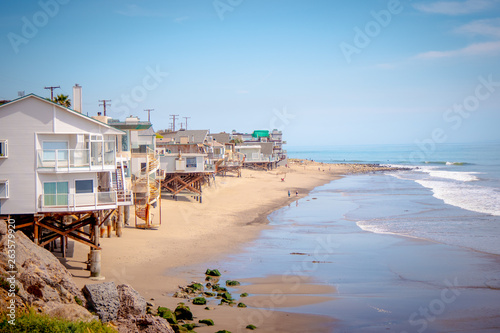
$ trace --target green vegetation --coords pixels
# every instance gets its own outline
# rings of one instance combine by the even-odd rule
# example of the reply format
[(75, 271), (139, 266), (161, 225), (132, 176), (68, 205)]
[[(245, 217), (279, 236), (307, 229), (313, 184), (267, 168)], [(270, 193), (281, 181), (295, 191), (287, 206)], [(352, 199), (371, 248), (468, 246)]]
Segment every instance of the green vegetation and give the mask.
[(221, 276), (221, 273), (217, 270), (219, 269), (210, 270), (212, 269), (207, 269), (205, 274), (209, 276)]
[(254, 325), (250, 324), (251, 325), (247, 325), (246, 328), (246, 329), (253, 330), (257, 329), (258, 328)]
[(33, 310), (31, 310), (27, 313), (17, 313), (14, 326), (9, 323), (10, 318), (4, 314), (0, 315), (0, 332), (19, 332), (42, 333), (64, 333), (68, 332), (81, 333), (86, 333), (90, 332), (97, 333), (116, 333), (115, 330), (99, 321), (95, 320), (91, 322), (74, 322), (67, 320), (52, 317), (42, 314), (37, 313)]
[(239, 302), (241, 303), (238, 303), (237, 307), (242, 308), (246, 308), (247, 306), (243, 303)]
[(74, 296), (74, 299), (77, 304), (81, 306), (83, 306), (83, 303), (81, 299), (80, 300), (78, 296)]
[(203, 319), (198, 321), (200, 322), (198, 323), (205, 324), (208, 326), (213, 326), (215, 325), (213, 320), (211, 319)]
[(165, 319), (171, 324), (175, 324), (179, 323), (177, 321), (176, 315), (169, 309), (165, 307), (158, 307), (157, 311), (157, 315)]
[(243, 293), (239, 295), (241, 296), (239, 297), (248, 297), (248, 293)]
[(193, 320), (193, 315), (189, 307), (187, 306), (183, 303), (179, 303), (175, 310), (174, 314), (178, 320)]
[(197, 297), (193, 299), (192, 303), (195, 305), (206, 305), (207, 301), (204, 297)]
[[(9, 292), (10, 289), (10, 284), (4, 277), (0, 277), (0, 288), (2, 288)], [(15, 289), (15, 293), (17, 294), (19, 292), (19, 288), (16, 284)]]
[(233, 280), (235, 281), (231, 280), (227, 280), (226, 282), (226, 286), (239, 286), (240, 284), (240, 282)]
[(200, 291), (204, 289), (203, 285), (199, 283), (194, 283), (190, 285), (187, 287), (195, 291)]

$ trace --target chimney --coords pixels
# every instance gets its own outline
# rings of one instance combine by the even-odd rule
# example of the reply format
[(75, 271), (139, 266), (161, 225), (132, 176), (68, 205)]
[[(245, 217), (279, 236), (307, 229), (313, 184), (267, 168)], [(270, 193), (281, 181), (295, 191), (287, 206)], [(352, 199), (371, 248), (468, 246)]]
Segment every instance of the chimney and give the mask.
[(75, 84), (75, 85), (73, 88), (73, 109), (78, 112), (81, 113), (82, 113), (82, 93), (81, 86), (77, 84)]

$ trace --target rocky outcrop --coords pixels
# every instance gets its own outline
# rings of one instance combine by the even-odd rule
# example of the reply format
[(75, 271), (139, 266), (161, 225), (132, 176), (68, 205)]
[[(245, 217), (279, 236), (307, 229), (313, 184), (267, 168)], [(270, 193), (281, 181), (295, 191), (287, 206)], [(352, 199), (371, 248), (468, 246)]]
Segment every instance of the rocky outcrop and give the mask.
[(129, 285), (123, 284), (117, 287), (120, 303), (120, 307), (118, 311), (118, 316), (123, 318), (127, 318), (139, 316), (142, 316), (146, 314), (146, 306), (147, 306), (145, 298), (143, 297), (135, 290)]
[(83, 292), (88, 302), (88, 307), (98, 315), (103, 322), (107, 322), (115, 320), (118, 318), (118, 311), (120, 307), (120, 301), (117, 288), (114, 282), (105, 282), (103, 283), (84, 285)]
[[(4, 220), (0, 220), (0, 275), (4, 280), (14, 275), (16, 286), (16, 302), (41, 308), (43, 310), (50, 302), (63, 304), (74, 306), (78, 306), (76, 299), (83, 301), (84, 306), (84, 296), (73, 281), (70, 273), (58, 260), (53, 254), (41, 247), (36, 245), (22, 232), (15, 232), (14, 237), (9, 244), (8, 228), (7, 224)], [(15, 252), (15, 269), (17, 273), (8, 273), (14, 270), (10, 267), (9, 256)], [(82, 307), (79, 312), (83, 317), (87, 317), (91, 314)], [(16, 251), (9, 252), (12, 248)], [(11, 246), (15, 244), (14, 248)]]
[(146, 300), (135, 290), (129, 285), (124, 284), (117, 287), (113, 282), (108, 282), (96, 284), (85, 285), (83, 292), (87, 298), (88, 306), (97, 313), (100, 319), (105, 322), (111, 321), (119, 332), (144, 332), (148, 333), (159, 332), (173, 333), (174, 332), (167, 320), (161, 317), (146, 314)]

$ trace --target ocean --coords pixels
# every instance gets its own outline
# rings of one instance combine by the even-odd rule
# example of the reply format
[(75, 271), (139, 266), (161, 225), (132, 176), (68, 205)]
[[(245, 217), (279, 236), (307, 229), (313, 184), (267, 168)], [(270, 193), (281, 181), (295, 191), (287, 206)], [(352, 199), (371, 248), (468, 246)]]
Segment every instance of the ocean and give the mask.
[[(406, 167), (410, 170), (379, 174), (375, 177), (354, 176), (358, 180), (350, 182), (349, 187), (337, 188), (337, 191), (349, 192), (355, 202), (364, 203), (348, 216), (364, 230), (379, 233), (392, 233), (412, 237), (422, 238), (447, 244), (465, 247), (475, 250), (500, 255), (500, 143), (485, 143), (483, 144), (442, 144), (434, 146), (420, 147), (413, 145), (374, 145), (295, 149), (289, 150), (289, 157), (307, 159), (328, 163), (372, 163)], [(352, 193), (370, 193), (377, 192), (377, 196), (372, 197), (368, 203), (365, 196), (355, 198)], [(378, 213), (369, 209), (371, 205), (383, 205), (384, 209), (377, 209)]]
[[(289, 157), (307, 159), (328, 163), (373, 163), (407, 167), (406, 170), (349, 175), (316, 188), (306, 196), (268, 215), (271, 228), (263, 230), (257, 239), (245, 245), (241, 252), (230, 254), (203, 264), (220, 269), (225, 279), (239, 280), (247, 278), (274, 278), (288, 284), (299, 276), (311, 279), (311, 284), (334, 287), (336, 292), (315, 294), (285, 294), (278, 297), (262, 294), (252, 295), (247, 299), (251, 307), (287, 312), (298, 316), (306, 314), (328, 316), (337, 321), (316, 332), (456, 332), (497, 332), (500, 327), (500, 187), (500, 143), (481, 144), (451, 144), (434, 147), (433, 153), (424, 155), (412, 145), (381, 145), (296, 149), (288, 149)], [(330, 297), (314, 303), (286, 307), (286, 300), (304, 297)], [(266, 316), (248, 318), (243, 311), (241, 321), (250, 320), (257, 326), (266, 327)], [(267, 297), (267, 301), (251, 302), (252, 296)], [(188, 271), (198, 272), (205, 267), (198, 265)], [(298, 328), (297, 332), (310, 332), (307, 328)], [(411, 156), (425, 157), (419, 161)], [(239, 290), (229, 288), (233, 294)]]

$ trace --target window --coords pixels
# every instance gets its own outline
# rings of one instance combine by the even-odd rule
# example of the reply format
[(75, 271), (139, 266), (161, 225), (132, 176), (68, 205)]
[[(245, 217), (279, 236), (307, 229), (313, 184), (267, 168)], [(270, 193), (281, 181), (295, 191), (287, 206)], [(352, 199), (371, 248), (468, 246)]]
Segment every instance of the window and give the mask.
[(56, 153), (57, 155), (57, 161), (63, 161), (68, 160), (68, 142), (64, 141), (43, 141), (43, 161), (56, 161)]
[(186, 167), (190, 168), (192, 167), (196, 168), (197, 166), (196, 157), (188, 157), (190, 158), (186, 158)]
[(68, 182), (45, 182), (44, 185), (44, 206), (53, 206), (68, 205)]
[(0, 140), (0, 158), (6, 158), (8, 157), (7, 140)]
[(9, 198), (9, 189), (8, 184), (9, 184), (8, 180), (0, 180), (0, 199), (5, 199)]
[(87, 180), (75, 180), (75, 192), (76, 194), (85, 193), (93, 193), (93, 180), (91, 179)]
[(141, 172), (146, 172), (146, 167), (147, 163), (141, 163)]

